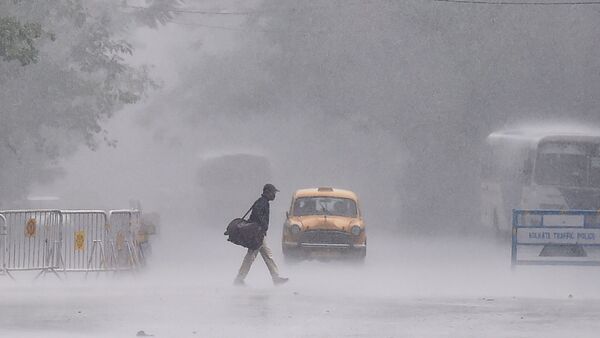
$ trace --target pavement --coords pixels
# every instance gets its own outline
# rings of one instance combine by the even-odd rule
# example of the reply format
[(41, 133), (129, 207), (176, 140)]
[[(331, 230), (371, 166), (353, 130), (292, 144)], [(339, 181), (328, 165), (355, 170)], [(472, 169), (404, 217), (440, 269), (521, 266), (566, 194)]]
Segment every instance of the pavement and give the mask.
[(157, 337), (501, 337), (597, 337), (600, 330), (600, 304), (599, 269), (587, 267), (520, 267), (514, 271), (510, 269), (507, 246), (501, 243), (468, 239), (441, 239), (417, 238), (392, 240), (389, 236), (370, 236), (368, 259), (363, 265), (330, 261), (310, 261), (292, 265), (283, 265), (276, 238), (269, 238), (284, 274), (292, 279), (287, 285), (273, 286), (261, 258), (257, 258), (244, 287), (236, 287), (231, 284), (244, 254), (243, 249), (227, 243), (192, 248), (177, 255), (168, 255), (175, 247), (168, 245), (154, 249), (154, 259), (147, 271), (134, 275), (110, 275), (85, 279), (81, 276), (72, 276), (60, 282), (50, 275), (33, 282), (29, 275), (18, 274), (16, 283), (6, 278), (0, 279), (0, 337), (132, 337), (150, 335)]

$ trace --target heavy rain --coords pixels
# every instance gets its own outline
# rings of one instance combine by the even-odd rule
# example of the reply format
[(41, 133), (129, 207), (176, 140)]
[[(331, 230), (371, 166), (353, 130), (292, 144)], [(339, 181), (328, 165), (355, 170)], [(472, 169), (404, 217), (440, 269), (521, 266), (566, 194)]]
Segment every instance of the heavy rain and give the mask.
[[(294, 1), (276, 0), (0, 0), (0, 216), (0, 337), (433, 337), (596, 337), (600, 327), (600, 214), (600, 5), (597, 1), (327, 0)], [(224, 232), (232, 219), (241, 218), (262, 194), (266, 183), (279, 189), (271, 202), (265, 241), (246, 278), (238, 274), (248, 248), (228, 242)], [(261, 257), (268, 245), (279, 272), (269, 269)]]

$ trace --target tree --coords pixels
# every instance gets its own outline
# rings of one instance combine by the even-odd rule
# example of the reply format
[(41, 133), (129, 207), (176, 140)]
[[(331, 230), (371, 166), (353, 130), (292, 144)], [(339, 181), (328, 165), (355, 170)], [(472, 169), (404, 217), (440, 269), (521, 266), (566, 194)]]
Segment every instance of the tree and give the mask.
[(22, 24), (13, 17), (0, 17), (0, 56), (6, 61), (18, 60), (24, 66), (37, 61), (38, 51), (34, 45), (35, 40), (41, 38), (41, 28), (39, 24), (31, 24), (33, 23)]
[[(312, 112), (330, 119), (332, 125), (348, 121), (374, 135), (391, 135), (397, 147), (405, 149), (409, 155), (403, 158), (404, 170), (395, 173), (401, 182), (395, 187), (401, 197), (401, 219), (404, 224), (430, 224), (432, 228), (446, 228), (449, 223), (477, 227), (478, 219), (480, 149), (486, 135), (493, 130), (524, 119), (543, 120), (565, 118), (599, 123), (600, 61), (595, 57), (600, 51), (600, 42), (595, 37), (600, 27), (596, 13), (583, 6), (487, 6), (420, 1), (312, 1), (308, 2), (265, 0), (249, 14), (247, 24), (239, 28), (241, 46), (228, 55), (200, 62), (178, 91), (194, 91), (192, 107), (204, 107), (189, 113), (200, 120), (210, 114), (226, 114), (230, 116), (266, 114), (279, 115)], [(193, 82), (201, 75), (205, 80), (201, 85)]]
[[(101, 125), (125, 105), (138, 102), (158, 83), (149, 75), (149, 66), (131, 66), (126, 59), (135, 52), (127, 34), (141, 25), (156, 27), (172, 16), (172, 8), (178, 4), (178, 0), (147, 0), (147, 7), (135, 9), (127, 7), (125, 2), (117, 0), (108, 1), (58, 0), (53, 1), (14, 1), (0, 3), (0, 12), (7, 15), (0, 20), (0, 52), (5, 61), (0, 63), (0, 171), (1, 201), (12, 200), (24, 195), (30, 186), (40, 180), (53, 178), (57, 171), (55, 167), (58, 160), (72, 153), (82, 143), (93, 149), (103, 142), (114, 145)], [(39, 39), (46, 33), (51, 39)]]
[(496, 128), (525, 119), (540, 121), (564, 118), (599, 123), (600, 61), (595, 57), (600, 51), (600, 44), (596, 38), (599, 28), (597, 13), (584, 7), (532, 6), (522, 8), (507, 6), (485, 6), (415, 1), (370, 2), (352, 1), (314, 1), (301, 4), (291, 1), (266, 0), (261, 3), (254, 25), (264, 31), (271, 50), (279, 51), (264, 61), (270, 78), (286, 90), (276, 91), (279, 100), (296, 104), (316, 106), (326, 114), (357, 121), (377, 130), (395, 135), (399, 146), (405, 147), (410, 154), (399, 190), (405, 201), (402, 219), (407, 224), (438, 224), (447, 228), (448, 215), (455, 215), (454, 224), (478, 226), (479, 176), (479, 152), (485, 136)]

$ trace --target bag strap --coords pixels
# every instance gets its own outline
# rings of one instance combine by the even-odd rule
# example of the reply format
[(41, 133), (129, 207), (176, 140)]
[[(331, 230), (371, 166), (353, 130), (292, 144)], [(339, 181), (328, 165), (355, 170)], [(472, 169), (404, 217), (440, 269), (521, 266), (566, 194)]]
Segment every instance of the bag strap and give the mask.
[(251, 212), (254, 207), (256, 203), (256, 201), (255, 201), (250, 208), (244, 215), (244, 216), (241, 218), (245, 220), (247, 215)]

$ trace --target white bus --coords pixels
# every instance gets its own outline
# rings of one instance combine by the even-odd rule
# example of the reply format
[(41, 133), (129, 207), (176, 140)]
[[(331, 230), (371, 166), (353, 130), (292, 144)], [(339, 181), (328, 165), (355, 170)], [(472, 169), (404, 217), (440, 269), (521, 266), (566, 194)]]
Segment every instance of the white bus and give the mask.
[(586, 133), (546, 131), (514, 130), (492, 133), (487, 137), (482, 169), (482, 219), (483, 225), (498, 233), (510, 232), (512, 225), (512, 209), (593, 210), (600, 210), (600, 133), (590, 132)]

